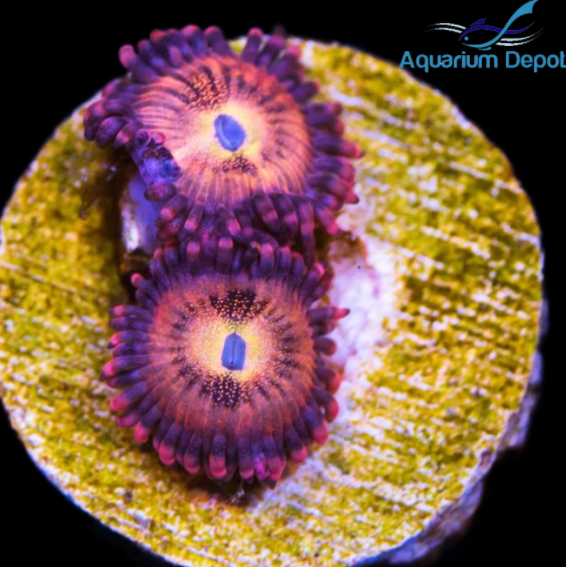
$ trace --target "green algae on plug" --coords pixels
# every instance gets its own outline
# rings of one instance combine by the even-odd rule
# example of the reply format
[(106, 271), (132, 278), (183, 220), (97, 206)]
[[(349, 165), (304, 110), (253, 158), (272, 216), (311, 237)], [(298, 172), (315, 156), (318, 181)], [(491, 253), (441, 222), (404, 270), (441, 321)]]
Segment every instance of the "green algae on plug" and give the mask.
[[(448, 531), (444, 518), (465, 522), (477, 501), (483, 477), (522, 419), (536, 350), (542, 301), (539, 238), (535, 216), (505, 157), (445, 98), (390, 64), (348, 48), (299, 41), (309, 74), (321, 82), (323, 95), (343, 102), (348, 135), (362, 146), (366, 154), (357, 167), (359, 206), (346, 208), (338, 222), (352, 234), (336, 247), (333, 302), (354, 309), (338, 330), (343, 347), (336, 364), (346, 364), (346, 379), (340, 392), (341, 412), (327, 446), (319, 449), (271, 491), (248, 491), (239, 498), (161, 465), (157, 457), (134, 443), (129, 432), (116, 428), (108, 409), (110, 392), (96, 378), (107, 356), (108, 307), (126, 300), (119, 273), (120, 255), (117, 206), (105, 188), (113, 175), (113, 155), (83, 142), (79, 111), (57, 131), (18, 185), (2, 219), (2, 246), (0, 255), (0, 393), (11, 420), (35, 462), (65, 494), (112, 529), (174, 563), (193, 566), (340, 566), (426, 542), (430, 531)], [(82, 221), (83, 195), (100, 195)]]

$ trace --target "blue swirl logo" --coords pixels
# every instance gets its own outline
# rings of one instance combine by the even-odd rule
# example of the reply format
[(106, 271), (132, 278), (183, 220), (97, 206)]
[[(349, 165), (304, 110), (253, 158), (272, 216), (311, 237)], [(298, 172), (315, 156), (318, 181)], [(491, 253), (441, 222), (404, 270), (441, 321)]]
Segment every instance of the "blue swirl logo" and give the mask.
[[(485, 51), (491, 50), (491, 46), (495, 45), (509, 48), (528, 43), (538, 38), (542, 34), (543, 28), (537, 32), (527, 36), (520, 36), (522, 34), (531, 28), (535, 22), (521, 29), (509, 29), (516, 20), (525, 15), (533, 14), (533, 7), (539, 0), (532, 0), (519, 8), (507, 22), (503, 28), (485, 24), (486, 18), (480, 19), (467, 28), (456, 24), (444, 23), (432, 24), (426, 28), (426, 32), (433, 31), (448, 31), (460, 34), (459, 41), (470, 47)], [(470, 37), (475, 31), (489, 31), (497, 33), (491, 40), (484, 43), (470, 43)], [(518, 37), (509, 38), (508, 36), (518, 36)]]

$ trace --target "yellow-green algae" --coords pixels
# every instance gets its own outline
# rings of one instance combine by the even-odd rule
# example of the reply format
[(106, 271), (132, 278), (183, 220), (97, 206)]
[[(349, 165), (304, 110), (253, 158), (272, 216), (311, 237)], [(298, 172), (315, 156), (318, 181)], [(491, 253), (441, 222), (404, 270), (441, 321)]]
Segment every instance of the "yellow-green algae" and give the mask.
[(108, 307), (124, 299), (117, 267), (116, 235), (108, 232), (110, 210), (106, 197), (98, 201), (84, 221), (77, 217), (85, 187), (104, 185), (112, 174), (110, 155), (83, 141), (79, 111), (59, 129), (19, 184), (2, 220), (3, 243), (0, 255), (0, 392), (13, 424), (36, 462), (73, 501), (115, 530), (173, 562), (193, 566), (324, 566), (349, 564), (391, 550), (435, 525), (482, 477), (503, 444), (525, 396), (538, 339), (538, 323), (542, 302), (538, 227), (530, 204), (504, 156), (443, 97), (390, 64), (348, 48), (303, 42), (303, 58), (311, 75), (322, 83), (324, 95), (344, 103), (348, 135), (360, 143), (366, 154), (357, 166), (361, 204), (346, 211), (340, 221), (370, 250), (383, 250), (393, 270), (392, 304), (369, 360), (347, 368), (346, 401), (328, 443), (271, 491), (254, 492), (233, 500), (178, 471), (164, 468), (151, 450), (142, 449), (132, 441), (131, 432), (117, 429), (108, 411), (109, 391), (96, 380), (107, 355)]

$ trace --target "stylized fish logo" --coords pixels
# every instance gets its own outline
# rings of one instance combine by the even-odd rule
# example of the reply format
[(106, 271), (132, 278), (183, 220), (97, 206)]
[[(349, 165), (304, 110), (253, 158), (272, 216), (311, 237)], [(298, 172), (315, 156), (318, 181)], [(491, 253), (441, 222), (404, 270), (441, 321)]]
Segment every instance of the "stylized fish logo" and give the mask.
[[(494, 26), (485, 25), (486, 18), (477, 21), (468, 28), (455, 24), (443, 23), (433, 24), (425, 31), (449, 31), (460, 34), (459, 41), (464, 40), (467, 46), (486, 51), (491, 49), (491, 45), (495, 45), (507, 47), (512, 47), (530, 42), (540, 36), (543, 31), (543, 29), (529, 36), (520, 37), (512, 39), (503, 39), (505, 36), (521, 34), (531, 28), (535, 22), (524, 28), (515, 30), (509, 30), (510, 26), (520, 17), (528, 14), (533, 14), (533, 7), (540, 0), (532, 0), (519, 8), (511, 17), (503, 28), (499, 28)], [(494, 31), (497, 35), (493, 39), (487, 42), (479, 44), (474, 44), (468, 43), (469, 39), (469, 34), (482, 30)]]

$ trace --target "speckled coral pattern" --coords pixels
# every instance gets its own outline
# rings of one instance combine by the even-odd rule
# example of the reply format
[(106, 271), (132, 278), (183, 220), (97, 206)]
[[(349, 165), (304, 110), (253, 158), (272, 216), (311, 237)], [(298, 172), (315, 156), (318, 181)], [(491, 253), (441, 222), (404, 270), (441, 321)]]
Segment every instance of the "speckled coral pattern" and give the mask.
[(174, 563), (193, 566), (316, 566), (349, 565), (400, 546), (433, 525), (481, 480), (514, 424), (525, 394), (538, 338), (538, 324), (542, 303), (539, 234), (534, 214), (505, 157), (441, 95), (420, 84), (393, 66), (348, 48), (300, 42), (309, 75), (322, 83), (322, 95), (344, 103), (347, 134), (367, 152), (357, 165), (359, 205), (344, 212), (338, 223), (351, 231), (333, 257), (337, 274), (331, 301), (353, 309), (336, 332), (343, 339), (336, 363), (346, 362), (346, 379), (340, 391), (341, 413), (330, 429), (330, 440), (274, 489), (232, 493), (213, 488), (162, 466), (153, 451), (139, 449), (128, 432), (116, 428), (107, 409), (111, 391), (96, 380), (107, 355), (108, 307), (124, 300), (116, 267), (115, 235), (108, 234), (109, 202), (103, 196), (83, 222), (78, 216), (82, 190), (104, 183), (111, 171), (110, 154), (83, 142), (79, 112), (61, 127), (20, 182), (2, 220), (0, 263), (0, 392), (12, 422), (38, 466), (80, 506), (112, 528)]

